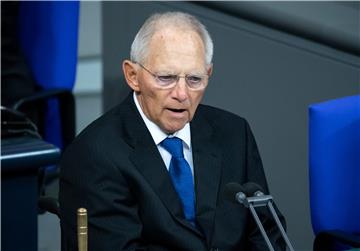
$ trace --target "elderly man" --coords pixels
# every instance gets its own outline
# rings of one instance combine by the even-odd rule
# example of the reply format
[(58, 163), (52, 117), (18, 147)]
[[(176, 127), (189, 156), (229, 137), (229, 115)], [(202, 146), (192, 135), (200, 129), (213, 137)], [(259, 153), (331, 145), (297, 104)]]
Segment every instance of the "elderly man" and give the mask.
[[(267, 184), (256, 144), (247, 122), (242, 118), (223, 110), (199, 104), (202, 98), (212, 72), (213, 43), (205, 27), (193, 15), (177, 12), (152, 15), (144, 24), (136, 36), (131, 47), (131, 60), (123, 61), (123, 69), (126, 81), (133, 92), (119, 105), (94, 122), (81, 133), (64, 154), (61, 165), (60, 201), (62, 218), (61, 223), (65, 240), (64, 247), (73, 251), (76, 247), (76, 208), (87, 207), (89, 219), (89, 250), (267, 250), (264, 240), (247, 210), (240, 205), (224, 201), (223, 196), (224, 187), (229, 182), (244, 183), (250, 181), (256, 182), (267, 190)], [(262, 220), (276, 250), (284, 250), (284, 245), (273, 221), (264, 214)]]

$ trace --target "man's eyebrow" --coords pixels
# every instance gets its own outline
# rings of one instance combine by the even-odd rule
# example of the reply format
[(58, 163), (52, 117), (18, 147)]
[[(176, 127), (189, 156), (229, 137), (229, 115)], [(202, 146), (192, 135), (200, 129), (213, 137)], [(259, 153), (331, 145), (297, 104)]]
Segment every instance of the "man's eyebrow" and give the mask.
[(162, 74), (165, 75), (163, 74), (172, 75), (178, 75), (178, 73), (176, 71), (172, 70), (155, 70), (154, 72), (158, 74)]

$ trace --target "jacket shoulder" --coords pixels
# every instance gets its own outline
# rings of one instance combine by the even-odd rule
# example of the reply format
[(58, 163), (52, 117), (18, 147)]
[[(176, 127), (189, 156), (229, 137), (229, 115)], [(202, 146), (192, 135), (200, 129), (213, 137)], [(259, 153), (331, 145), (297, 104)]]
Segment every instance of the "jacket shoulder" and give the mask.
[(70, 146), (80, 146), (82, 147), (95, 145), (102, 146), (108, 149), (107, 145), (121, 145), (123, 144), (128, 145), (132, 145), (129, 129), (130, 130), (133, 128), (141, 127), (141, 123), (139, 123), (139, 118), (140, 116), (131, 104), (125, 100), (126, 101), (115, 106), (108, 111), (92, 122), (84, 129), (79, 133)]

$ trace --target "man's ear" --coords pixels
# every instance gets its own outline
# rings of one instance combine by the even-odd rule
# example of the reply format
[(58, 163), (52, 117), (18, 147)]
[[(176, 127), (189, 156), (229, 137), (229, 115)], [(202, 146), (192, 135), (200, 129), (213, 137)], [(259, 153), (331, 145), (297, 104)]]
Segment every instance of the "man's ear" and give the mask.
[(132, 62), (129, 60), (124, 60), (122, 66), (125, 79), (129, 87), (136, 92), (139, 92), (140, 90), (138, 82), (137, 73), (137, 69), (136, 64)]
[(209, 77), (212, 75), (213, 69), (213, 64), (209, 64), (208, 66), (207, 73)]

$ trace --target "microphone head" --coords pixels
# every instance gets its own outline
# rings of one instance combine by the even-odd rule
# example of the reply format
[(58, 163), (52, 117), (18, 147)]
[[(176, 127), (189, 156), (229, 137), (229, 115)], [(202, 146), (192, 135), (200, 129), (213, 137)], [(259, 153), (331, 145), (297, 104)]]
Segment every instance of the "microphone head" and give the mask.
[(231, 202), (237, 203), (238, 202), (236, 198), (236, 194), (240, 192), (243, 192), (244, 190), (243, 186), (242, 186), (239, 184), (234, 182), (230, 182), (225, 185), (224, 196), (225, 199)]
[(252, 197), (253, 196), (259, 196), (264, 195), (264, 191), (262, 187), (256, 183), (252, 182), (248, 182), (242, 185), (243, 189), (242, 191), (246, 194), (246, 196)]

